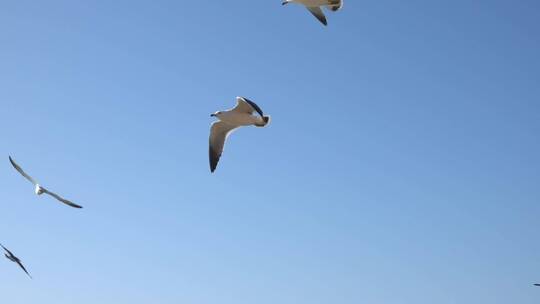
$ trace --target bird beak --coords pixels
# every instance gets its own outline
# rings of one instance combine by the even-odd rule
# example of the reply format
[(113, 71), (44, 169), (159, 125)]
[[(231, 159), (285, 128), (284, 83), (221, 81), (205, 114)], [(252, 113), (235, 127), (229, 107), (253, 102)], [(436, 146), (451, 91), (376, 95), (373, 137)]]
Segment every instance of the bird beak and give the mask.
[(282, 5), (285, 5), (289, 3), (288, 1), (284, 1), (283, 0)]
[(209, 117), (213, 117), (217, 116), (213, 113), (209, 115), (211, 116)]

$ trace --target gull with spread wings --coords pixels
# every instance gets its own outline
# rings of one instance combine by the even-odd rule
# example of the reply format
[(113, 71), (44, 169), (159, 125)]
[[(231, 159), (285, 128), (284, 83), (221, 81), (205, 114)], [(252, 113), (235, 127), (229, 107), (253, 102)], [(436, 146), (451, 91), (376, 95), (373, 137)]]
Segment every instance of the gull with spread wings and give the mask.
[(12, 165), (19, 173), (33, 184), (35, 188), (34, 192), (38, 195), (45, 193), (50, 195), (66, 205), (76, 208), (82, 208), (82, 206), (80, 206), (70, 201), (65, 199), (54, 193), (46, 189), (40, 185), (30, 176), (22, 170), (22, 169), (10, 156), (9, 159)]
[(282, 5), (285, 5), (289, 3), (298, 3), (304, 5), (322, 24), (327, 25), (327, 21), (323, 11), (321, 7), (326, 7), (333, 11), (337, 11), (341, 9), (343, 5), (343, 0), (286, 0), (282, 2)]
[[(219, 111), (210, 115), (219, 119), (219, 121), (212, 123), (209, 141), (209, 159), (211, 172), (214, 172), (222, 153), (226, 139), (231, 132), (239, 127), (253, 125), (257, 127), (264, 127), (269, 123), (270, 117), (263, 114), (263, 112), (257, 104), (246, 98), (242, 97), (237, 97), (237, 104), (233, 109), (225, 111)], [(255, 111), (259, 115), (253, 115)]]
[(0, 245), (6, 252), (5, 257), (11, 261), (19, 265), (20, 268), (31, 278), (32, 278), (31, 276), (21, 262), (19, 258), (17, 258), (14, 254), (1, 244)]

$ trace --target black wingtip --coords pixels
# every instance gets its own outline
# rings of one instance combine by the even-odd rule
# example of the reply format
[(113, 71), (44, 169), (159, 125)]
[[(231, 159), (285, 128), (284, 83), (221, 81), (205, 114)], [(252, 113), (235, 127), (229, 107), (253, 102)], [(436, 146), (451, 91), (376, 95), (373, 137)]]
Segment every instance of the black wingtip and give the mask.
[(69, 206), (73, 208), (81, 209), (84, 208), (80, 205), (67, 201), (69, 202), (63, 202), (65, 203)]
[(239, 97), (242, 99), (250, 105), (260, 116), (264, 116), (264, 112), (262, 110), (256, 103), (249, 99), (245, 97)]
[(209, 148), (209, 162), (211, 174), (212, 172), (213, 174), (216, 169), (219, 161), (220, 155), (219, 155), (213, 150), (211, 146)]
[(217, 167), (218, 161), (216, 161), (212, 159), (211, 158), (210, 165), (210, 169), (211, 173), (214, 173)]
[(17, 168), (18, 166), (12, 158), (13, 157), (9, 156), (9, 160), (13, 168), (16, 168), (14, 169), (18, 170)]

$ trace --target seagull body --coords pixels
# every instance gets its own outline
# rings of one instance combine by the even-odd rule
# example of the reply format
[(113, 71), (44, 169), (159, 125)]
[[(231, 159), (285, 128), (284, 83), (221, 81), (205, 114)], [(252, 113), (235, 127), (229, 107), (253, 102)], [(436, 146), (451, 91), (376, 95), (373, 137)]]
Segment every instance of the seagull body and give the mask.
[(285, 5), (289, 3), (296, 3), (304, 5), (322, 24), (327, 25), (327, 21), (322, 9), (322, 7), (326, 7), (333, 11), (337, 11), (341, 9), (343, 5), (343, 0), (286, 0), (282, 2), (282, 5)]
[(45, 193), (45, 189), (43, 188), (38, 184), (35, 185), (35, 190), (34, 190), (36, 195), (40, 195), (44, 193)]
[[(226, 139), (232, 131), (242, 126), (248, 126), (253, 125), (257, 127), (264, 127), (269, 123), (270, 117), (264, 115), (262, 110), (255, 103), (244, 97), (237, 97), (237, 105), (232, 109), (225, 111), (219, 111), (210, 115), (219, 119), (219, 121), (212, 123), (209, 141), (209, 159), (211, 172), (214, 172), (221, 156)], [(253, 115), (255, 111), (259, 115)]]
[(35, 194), (40, 195), (44, 193), (48, 194), (55, 198), (61, 202), (69, 206), (76, 208), (82, 208), (82, 206), (80, 206), (72, 202), (61, 197), (55, 193), (52, 192), (43, 187), (33, 179), (33, 178), (23, 171), (21, 167), (10, 157), (9, 158), (10, 162), (12, 165), (19, 173), (33, 184), (35, 188), (34, 189)]
[(254, 125), (264, 126), (265, 122), (262, 117), (256, 116), (246, 113), (241, 113), (234, 111), (224, 111), (219, 114), (213, 116), (216, 117), (222, 122), (232, 126), (238, 126), (236, 127)]
[(14, 254), (1, 244), (0, 245), (6, 252), (5, 255), (6, 258), (15, 263), (18, 264), (21, 269), (31, 278), (32, 278), (31, 276), (23, 265), (19, 258), (17, 258)]

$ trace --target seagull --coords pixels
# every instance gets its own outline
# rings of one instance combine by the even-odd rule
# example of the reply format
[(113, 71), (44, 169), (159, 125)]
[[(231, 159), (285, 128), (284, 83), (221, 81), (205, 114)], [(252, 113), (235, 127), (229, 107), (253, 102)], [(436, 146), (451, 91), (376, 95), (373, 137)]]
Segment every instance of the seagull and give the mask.
[(65, 204), (75, 208), (82, 208), (82, 206), (80, 206), (70, 201), (65, 199), (54, 193), (46, 189), (37, 183), (34, 179), (24, 172), (20, 166), (16, 164), (14, 160), (9, 155), (9, 159), (13, 167), (24, 177), (28, 180), (35, 186), (35, 190), (34, 190), (37, 195), (40, 195), (44, 193), (48, 194)]
[[(232, 109), (225, 111), (219, 111), (209, 116), (214, 117), (220, 120), (213, 123), (211, 127), (209, 142), (209, 159), (211, 172), (214, 172), (221, 156), (226, 139), (232, 131), (239, 127), (253, 125), (257, 127), (264, 127), (270, 122), (270, 116), (265, 116), (259, 106), (247, 98), (241, 97), (236, 97), (237, 105)], [(258, 116), (252, 114), (258, 112)]]
[(327, 25), (327, 21), (322, 9), (325, 5), (329, 9), (333, 11), (337, 11), (341, 9), (343, 5), (343, 0), (284, 0), (281, 5), (285, 5), (289, 3), (298, 3), (304, 5), (322, 24)]
[(31, 276), (21, 262), (19, 258), (18, 258), (10, 251), (5, 247), (1, 244), (0, 245), (6, 252), (5, 257), (11, 261), (18, 264), (27, 275), (31, 278), (32, 278)]

